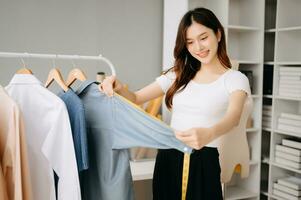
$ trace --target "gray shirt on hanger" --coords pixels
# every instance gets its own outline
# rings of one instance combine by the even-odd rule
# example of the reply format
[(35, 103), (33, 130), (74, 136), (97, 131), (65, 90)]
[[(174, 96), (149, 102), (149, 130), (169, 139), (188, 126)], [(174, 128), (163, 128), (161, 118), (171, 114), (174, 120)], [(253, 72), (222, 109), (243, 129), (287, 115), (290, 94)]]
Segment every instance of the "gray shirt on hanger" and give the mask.
[(142, 111), (136, 108), (119, 96), (109, 97), (99, 91), (97, 84), (90, 81), (86, 81), (81, 86), (77, 92), (83, 103), (85, 108), (88, 144), (89, 149), (90, 163), (89, 169), (84, 172), (81, 182), (82, 188), (82, 198), (88, 200), (134, 200), (132, 179), (129, 161), (129, 153), (127, 148), (140, 146), (164, 149), (172, 148), (177, 149), (185, 153), (191, 153), (192, 149), (185, 145), (175, 138), (173, 130), (163, 123), (149, 116)]

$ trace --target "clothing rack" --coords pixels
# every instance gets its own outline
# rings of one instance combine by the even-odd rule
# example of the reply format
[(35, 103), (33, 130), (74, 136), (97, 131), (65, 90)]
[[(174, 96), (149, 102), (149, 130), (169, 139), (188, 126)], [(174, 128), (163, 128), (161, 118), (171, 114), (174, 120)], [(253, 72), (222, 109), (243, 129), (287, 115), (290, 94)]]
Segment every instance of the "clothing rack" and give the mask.
[[(33, 58), (48, 59), (59, 60), (57, 59), (64, 60), (96, 60), (96, 61), (100, 60), (105, 62), (106, 63), (107, 63), (111, 70), (111, 74), (115, 76), (116, 75), (116, 71), (114, 66), (109, 59), (106, 58), (101, 55), (97, 56), (91, 56), (73, 55), (69, 55), (51, 54), (46, 54), (28, 53), (24, 53), (6, 52), (0, 52), (0, 57), (11, 58), (22, 58), (20, 59), (27, 58)], [(22, 62), (24, 62), (23, 59)]]

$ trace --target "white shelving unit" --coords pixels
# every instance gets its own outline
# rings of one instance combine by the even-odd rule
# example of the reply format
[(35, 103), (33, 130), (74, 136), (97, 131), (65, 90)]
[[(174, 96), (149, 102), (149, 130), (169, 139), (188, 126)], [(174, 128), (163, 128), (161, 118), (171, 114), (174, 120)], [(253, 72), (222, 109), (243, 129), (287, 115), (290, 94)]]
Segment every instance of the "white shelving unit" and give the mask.
[[(283, 112), (288, 112), (294, 114), (301, 114), (301, 98), (279, 95), (279, 69), (282, 67), (301, 67), (301, 0), (295, 0), (190, 0), (164, 0), (164, 12), (168, 14), (164, 17), (164, 42), (163, 65), (166, 68), (171, 61), (176, 29), (179, 22), (179, 18), (188, 10), (197, 7), (205, 7), (211, 9), (217, 16), (225, 28), (228, 50), (231, 59), (239, 60), (239, 70), (245, 70), (252, 71), (253, 75), (253, 82), (252, 95), (254, 102), (254, 107), (252, 115), (254, 122), (253, 128), (247, 129), (247, 134), (249, 145), (251, 150), (250, 173), (249, 178), (241, 179), (239, 174), (234, 174), (230, 183), (225, 186), (225, 200), (247, 199), (251, 200), (256, 199), (284, 199), (273, 194), (273, 183), (282, 177), (291, 176), (296, 176), (301, 177), (301, 170), (279, 164), (275, 160), (275, 146), (281, 143), (282, 139), (287, 138), (301, 138), (301, 133), (290, 132), (277, 129), (277, 122), (279, 115)], [(272, 110), (271, 114), (272, 122), (270, 127), (262, 127), (262, 105), (268, 105), (272, 106)], [(148, 173), (152, 165), (148, 162), (145, 172)], [(132, 175), (138, 180), (141, 174)], [(163, 110), (163, 115), (167, 116), (167, 112)], [(144, 177), (150, 178), (150, 173)], [(266, 74), (270, 74), (270, 78)]]
[(288, 138), (292, 139), (301, 138), (301, 132), (299, 133), (291, 132), (283, 130), (278, 130), (278, 118), (282, 112), (297, 114), (301, 114), (301, 98), (296, 98), (287, 96), (279, 95), (279, 84), (280, 80), (279, 69), (283, 67), (297, 67), (301, 68), (301, 14), (300, 10), (301, 6), (301, 1), (297, 0), (291, 0), (287, 1), (283, 0), (266, 0), (265, 5), (265, 30), (264, 53), (264, 71), (269, 73), (272, 78), (265, 76), (264, 83), (266, 85), (272, 85), (272, 94), (264, 91), (263, 100), (263, 104), (272, 106), (272, 120), (271, 127), (262, 128), (262, 156), (261, 175), (261, 199), (284, 199), (272, 193), (273, 191), (273, 184), (280, 178), (291, 176), (301, 177), (301, 170), (296, 169), (280, 164), (275, 161), (275, 149), (277, 144), (281, 144), (282, 139)]
[(137, 181), (144, 180), (152, 179), (153, 175), (154, 168), (155, 164), (155, 160), (153, 158), (152, 160), (140, 161), (130, 161), (130, 166), (132, 174), (133, 181)]
[[(225, 29), (227, 43), (228, 53), (231, 59), (236, 59), (239, 63), (239, 70), (252, 71), (253, 75), (253, 83), (252, 94), (254, 105), (252, 116), (254, 122), (252, 128), (247, 129), (247, 136), (250, 148), (251, 157), (250, 166), (250, 174), (248, 178), (242, 179), (239, 174), (233, 174), (232, 180), (226, 184), (225, 191), (225, 200), (248, 199), (259, 199), (260, 195), (260, 189), (259, 185), (260, 181), (260, 164), (261, 126), (262, 94), (262, 84), (263, 76), (262, 72), (263, 64), (264, 28), (264, 1), (258, 0), (189, 0), (189, 9), (192, 9), (196, 7), (205, 7), (213, 10), (223, 25)], [(256, 15), (254, 15), (254, 11), (256, 11)]]

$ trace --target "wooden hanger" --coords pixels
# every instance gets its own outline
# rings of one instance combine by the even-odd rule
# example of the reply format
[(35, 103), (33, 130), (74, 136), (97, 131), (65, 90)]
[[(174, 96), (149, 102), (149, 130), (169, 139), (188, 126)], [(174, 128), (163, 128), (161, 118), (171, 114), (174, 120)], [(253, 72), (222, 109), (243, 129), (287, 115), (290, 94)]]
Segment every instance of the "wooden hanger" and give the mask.
[(23, 58), (21, 56), (21, 61), (23, 65), (23, 68), (19, 69), (16, 73), (17, 74), (33, 74), (31, 70), (27, 68), (26, 69), (26, 64)]
[(50, 70), (47, 80), (45, 84), (45, 87), (48, 88), (51, 83), (55, 80), (60, 87), (66, 92), (69, 88), (66, 85), (59, 70), (56, 68), (54, 68)]
[(84, 75), (83, 71), (77, 68), (72, 69), (69, 73), (68, 76), (66, 83), (66, 86), (69, 87), (77, 80), (79, 80), (83, 82), (84, 81), (87, 79), (85, 73)]
[(158, 112), (159, 112), (160, 107), (162, 103), (163, 96), (161, 96), (159, 97), (154, 99), (148, 102), (148, 104), (145, 110), (148, 113), (153, 116), (157, 117)]
[(33, 74), (31, 70), (27, 68), (26, 69), (25, 67), (20, 69), (15, 73), (18, 74)]

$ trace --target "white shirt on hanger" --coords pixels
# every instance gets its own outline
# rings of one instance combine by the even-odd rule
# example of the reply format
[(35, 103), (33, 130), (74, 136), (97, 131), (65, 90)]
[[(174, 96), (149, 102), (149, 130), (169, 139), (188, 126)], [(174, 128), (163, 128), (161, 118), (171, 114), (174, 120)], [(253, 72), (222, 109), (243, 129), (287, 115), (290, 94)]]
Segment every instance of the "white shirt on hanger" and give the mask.
[(58, 188), (58, 200), (80, 200), (81, 198), (78, 173), (70, 124), (66, 107), (62, 100), (54, 94), (42, 86), (41, 82), (33, 75), (29, 74), (16, 74), (6, 88), (8, 93), (18, 104), (24, 116), (30, 171), (33, 190), (33, 200), (56, 200), (55, 194), (54, 177), (53, 169), (59, 177)]

